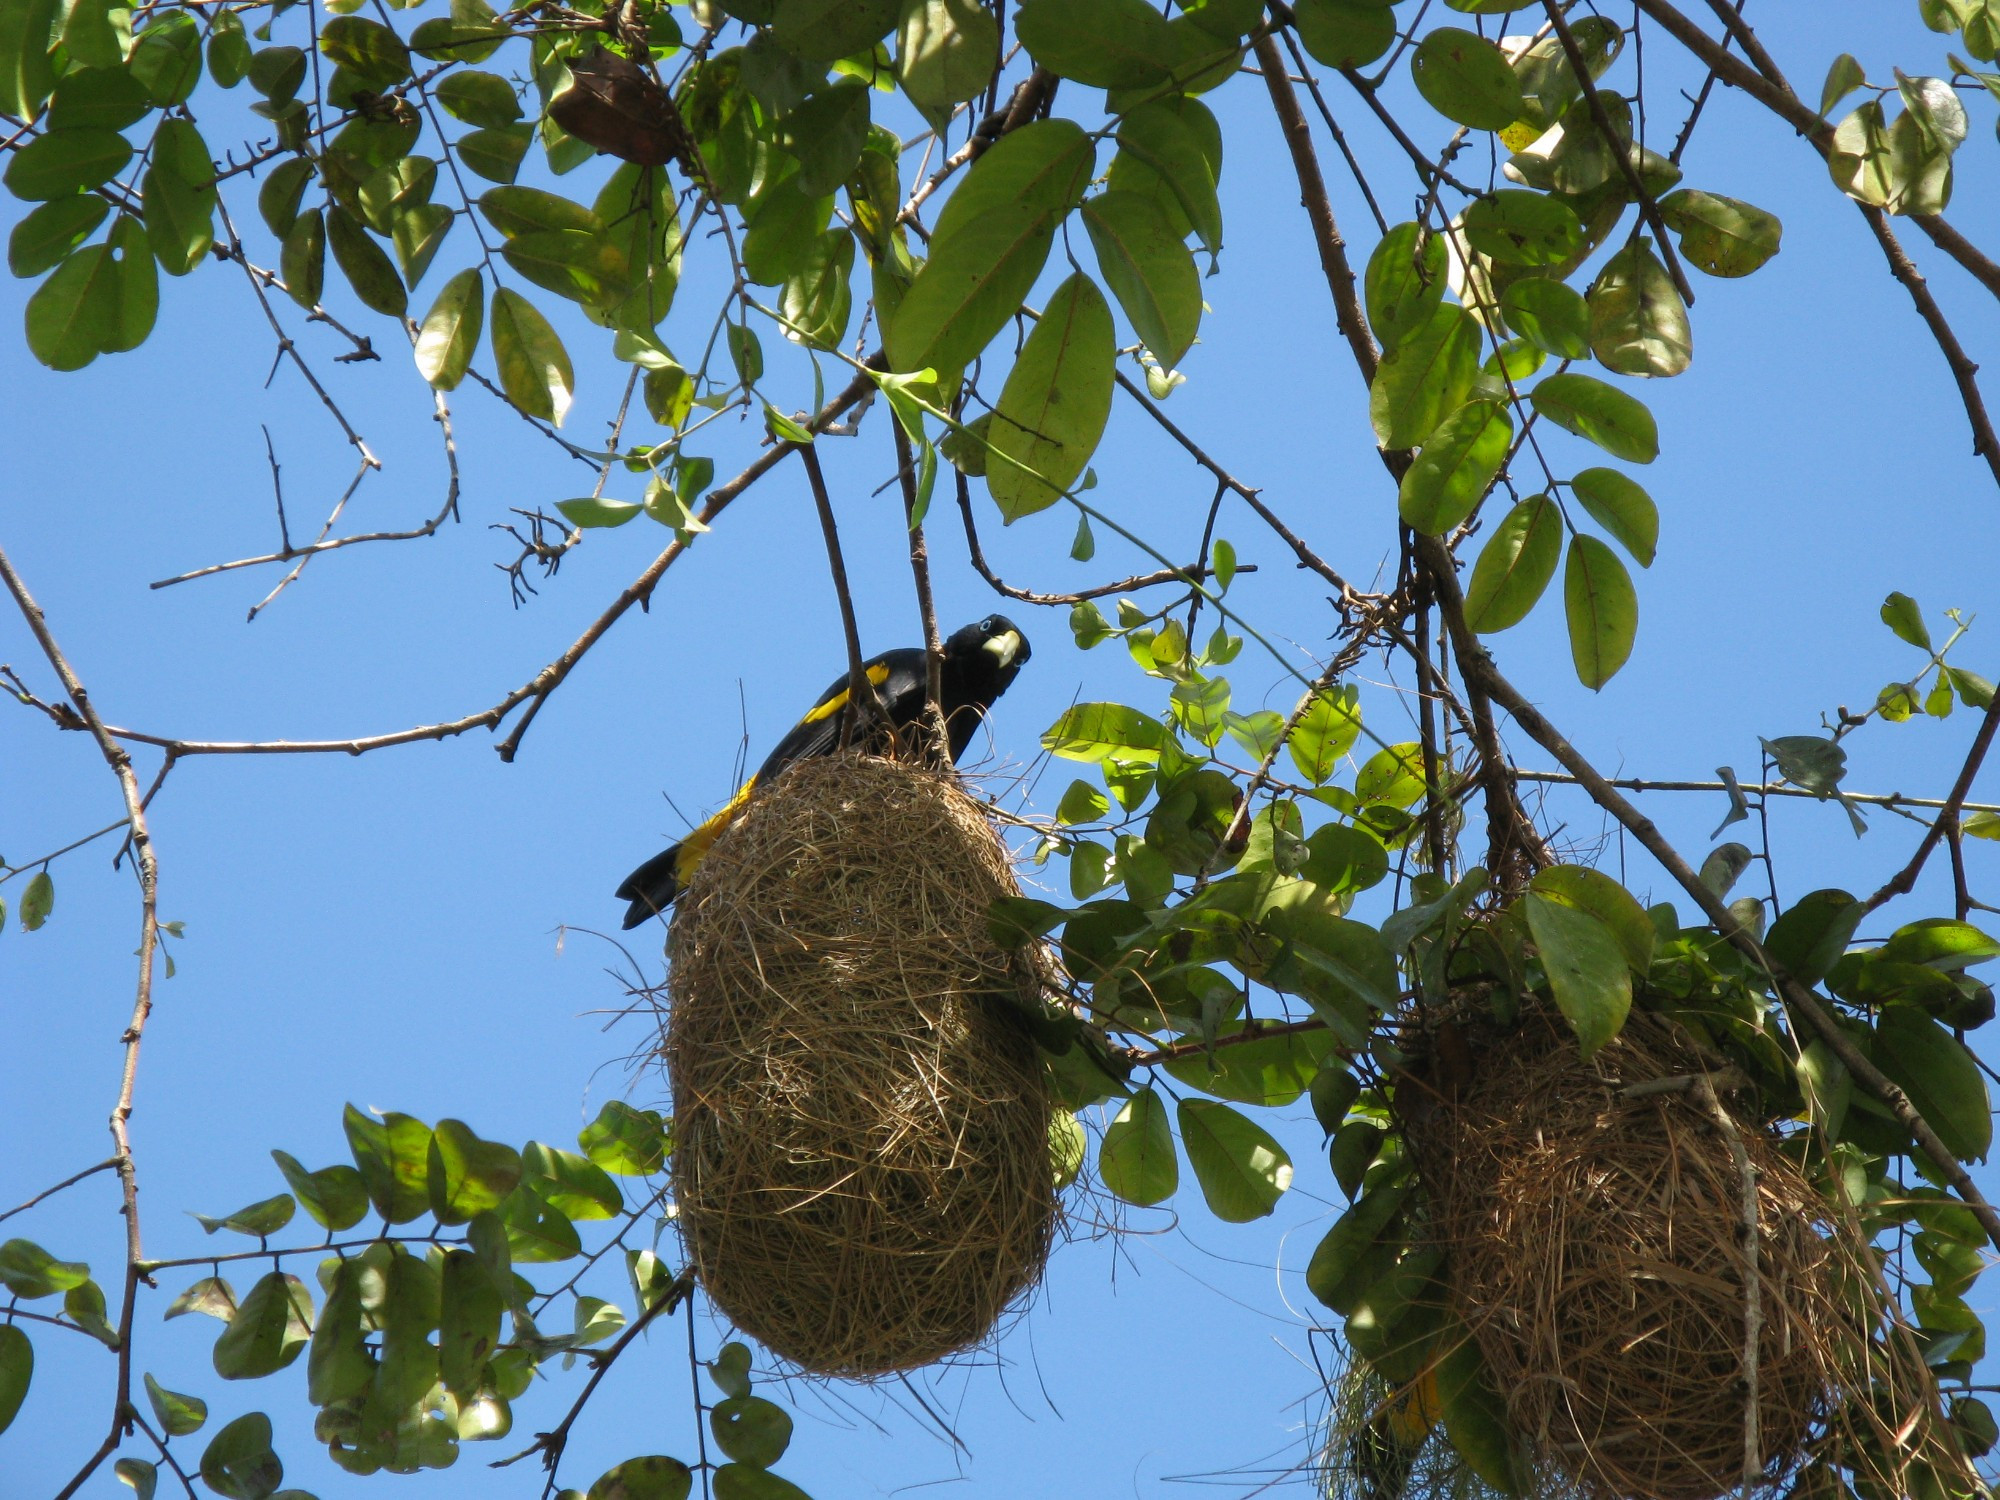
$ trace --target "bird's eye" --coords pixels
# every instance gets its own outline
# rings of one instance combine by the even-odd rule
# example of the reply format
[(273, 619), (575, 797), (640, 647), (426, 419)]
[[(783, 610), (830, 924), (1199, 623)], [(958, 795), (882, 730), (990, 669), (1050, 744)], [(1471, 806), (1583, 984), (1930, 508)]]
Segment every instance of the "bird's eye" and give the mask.
[(992, 634), (998, 629), (998, 620), (996, 616), (988, 616), (980, 623), (981, 633)]

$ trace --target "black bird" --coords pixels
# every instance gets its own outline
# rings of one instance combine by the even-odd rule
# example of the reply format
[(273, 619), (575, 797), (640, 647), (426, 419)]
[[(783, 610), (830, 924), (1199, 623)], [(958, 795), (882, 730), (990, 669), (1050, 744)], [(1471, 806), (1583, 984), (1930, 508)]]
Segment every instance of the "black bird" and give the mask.
[[(794, 761), (833, 753), (841, 744), (852, 714), (849, 673), (842, 672), (725, 806), (680, 841), (632, 871), (615, 893), (630, 903), (622, 926), (632, 929), (672, 904), (714, 842), (744, 808), (758, 784), (767, 784)], [(1032, 653), (1024, 635), (1009, 619), (996, 613), (957, 631), (944, 642), (941, 669), (941, 701), (953, 763), (962, 756), (991, 706), (1010, 684)], [(926, 696), (926, 654), (922, 648), (898, 648), (863, 663), (892, 725), (900, 732), (920, 723)]]

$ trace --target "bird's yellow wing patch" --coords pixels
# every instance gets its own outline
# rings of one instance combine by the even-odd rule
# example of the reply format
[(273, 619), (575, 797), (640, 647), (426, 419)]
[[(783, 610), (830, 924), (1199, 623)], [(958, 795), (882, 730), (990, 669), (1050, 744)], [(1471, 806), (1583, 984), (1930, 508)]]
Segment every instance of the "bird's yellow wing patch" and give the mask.
[(684, 886), (715, 841), (740, 813), (751, 797), (757, 779), (753, 774), (740, 788), (728, 803), (687, 835), (681, 842), (675, 864), (676, 882)]
[[(849, 702), (850, 692), (844, 688), (809, 711), (800, 722), (807, 724), (821, 722), (840, 712)], [(885, 663), (866, 667), (866, 675), (871, 684), (879, 688), (887, 682), (891, 670)]]

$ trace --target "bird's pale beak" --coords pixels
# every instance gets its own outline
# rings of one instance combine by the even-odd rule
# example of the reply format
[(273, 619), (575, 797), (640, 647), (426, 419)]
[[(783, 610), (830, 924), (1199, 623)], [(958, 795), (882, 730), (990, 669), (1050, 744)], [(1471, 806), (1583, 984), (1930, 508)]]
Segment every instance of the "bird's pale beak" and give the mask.
[(1028, 647), (1024, 636), (1019, 631), (1009, 630), (1000, 633), (984, 642), (981, 649), (993, 655), (1001, 669), (1005, 670), (1028, 658)]

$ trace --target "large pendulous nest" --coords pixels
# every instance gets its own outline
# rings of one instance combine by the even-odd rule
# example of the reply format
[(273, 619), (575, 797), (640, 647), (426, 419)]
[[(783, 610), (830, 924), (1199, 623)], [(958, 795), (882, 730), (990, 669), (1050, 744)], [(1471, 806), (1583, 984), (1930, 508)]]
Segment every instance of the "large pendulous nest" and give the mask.
[(854, 753), (802, 762), (760, 793), (705, 858), (678, 904), (669, 938), (669, 1005), (664, 1049), (677, 1116), (673, 1179), (682, 1230), (702, 1284), (738, 1326), (809, 1373), (864, 1378), (918, 1367), (978, 1344), (1041, 1274), (1058, 1216), (1047, 1141), (1052, 1108), (1041, 1056), (1020, 1020), (1048, 977), (1037, 958), (1011, 956), (990, 937), (987, 912), (994, 898), (1018, 893), (1007, 851), (984, 813), (951, 775)]
[(1547, 1478), (1601, 1500), (1706, 1500), (1743, 1486), (1747, 1464), (1745, 1163), (1754, 1172), (1756, 1201), (1756, 1471), (1760, 1487), (1780, 1481), (1805, 1459), (1853, 1356), (1854, 1332), (1840, 1289), (1855, 1287), (1844, 1243), (1831, 1235), (1826, 1205), (1763, 1126), (1733, 1110), (1729, 1096), (1693, 1083), (1715, 1070), (1668, 1021), (1635, 1010), (1620, 1037), (1585, 1062), (1561, 1021), (1532, 1010), (1514, 1032), (1493, 1037), (1459, 1088), (1422, 1088), (1424, 1104), (1405, 1110), (1405, 1129), (1429, 1198), (1432, 1232), (1447, 1246), (1451, 1291), (1518, 1434)]

